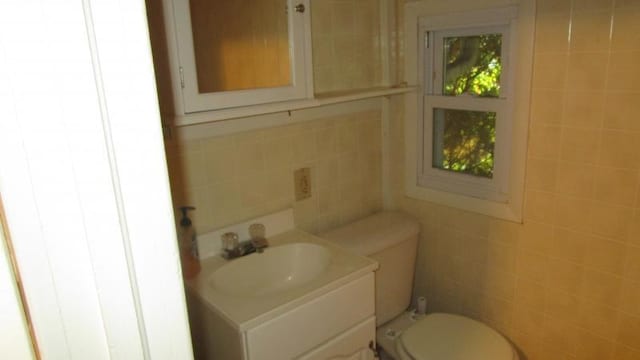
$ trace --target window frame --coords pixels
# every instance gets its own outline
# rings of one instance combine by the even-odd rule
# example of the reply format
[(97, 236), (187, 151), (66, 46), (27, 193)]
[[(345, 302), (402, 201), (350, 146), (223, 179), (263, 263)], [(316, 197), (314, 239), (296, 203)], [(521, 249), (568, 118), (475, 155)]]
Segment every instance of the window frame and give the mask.
[[(501, 183), (493, 197), (482, 193), (471, 194), (465, 191), (469, 185), (463, 181), (455, 182), (443, 177), (442, 182), (455, 189), (437, 189), (421, 186), (419, 179), (423, 162), (425, 145), (421, 140), (425, 107), (424, 95), (433, 96), (423, 91), (405, 96), (405, 192), (408, 197), (432, 202), (515, 222), (521, 222), (524, 196), (524, 185), (532, 71), (535, 22), (535, 2), (531, 0), (521, 0), (518, 5), (492, 7), (481, 4), (474, 4), (475, 10), (471, 10), (461, 4), (450, 2), (437, 7), (429, 6), (421, 2), (410, 2), (405, 4), (405, 43), (409, 45), (405, 49), (405, 80), (409, 86), (414, 85), (429, 91), (426, 87), (424, 66), (420, 66), (426, 54), (423, 50), (425, 46), (423, 34), (428, 31), (445, 31), (463, 28), (475, 28), (507, 25), (509, 29), (509, 41), (508, 70), (512, 75), (501, 86), (501, 96), (508, 96), (512, 103), (504, 109), (511, 118), (503, 143), (509, 150), (500, 152), (506, 168), (494, 170), (505, 174)], [(433, 112), (433, 106), (428, 111)], [(503, 89), (509, 93), (502, 93)]]
[[(434, 29), (428, 27), (428, 18), (420, 24), (420, 33), (424, 38), (424, 46), (419, 63), (423, 73), (421, 77), (423, 93), (420, 100), (418, 113), (423, 115), (418, 127), (419, 134), (423, 134), (423, 151), (418, 153), (418, 186), (494, 201), (506, 202), (508, 198), (508, 168), (511, 126), (508, 119), (511, 107), (510, 80), (513, 76), (509, 64), (510, 52), (510, 30), (508, 23), (484, 26), (468, 26), (460, 28)], [(491, 179), (439, 169), (432, 166), (434, 137), (433, 127), (434, 119), (433, 114), (435, 109), (466, 110), (496, 113), (496, 141), (494, 149), (494, 171)], [(502, 64), (503, 68), (500, 81), (500, 97), (485, 98), (468, 95), (451, 96), (443, 94), (444, 62), (443, 40), (448, 37), (493, 34), (502, 34)]]

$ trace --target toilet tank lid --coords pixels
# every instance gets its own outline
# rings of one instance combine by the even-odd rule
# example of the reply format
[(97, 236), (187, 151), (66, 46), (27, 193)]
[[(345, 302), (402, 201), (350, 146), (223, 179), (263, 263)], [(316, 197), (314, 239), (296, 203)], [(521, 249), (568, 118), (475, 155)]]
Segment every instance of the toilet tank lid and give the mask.
[(380, 212), (355, 222), (340, 227), (322, 234), (320, 236), (328, 240), (333, 241), (357, 254), (366, 256), (374, 254), (384, 249), (395, 245), (419, 233), (420, 229), (419, 223), (414, 219), (400, 212), (386, 212)]

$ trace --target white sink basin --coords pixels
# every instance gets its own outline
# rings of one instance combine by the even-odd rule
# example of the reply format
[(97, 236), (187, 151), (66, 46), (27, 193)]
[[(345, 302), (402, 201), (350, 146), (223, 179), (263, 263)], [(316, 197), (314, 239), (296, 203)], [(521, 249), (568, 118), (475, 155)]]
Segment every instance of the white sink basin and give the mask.
[(265, 249), (264, 253), (256, 253), (230, 261), (213, 272), (209, 280), (209, 285), (221, 293), (236, 296), (254, 297), (274, 294), (292, 289), (312, 281), (324, 272), (330, 264), (331, 257), (330, 252), (324, 246), (308, 243), (291, 243)]

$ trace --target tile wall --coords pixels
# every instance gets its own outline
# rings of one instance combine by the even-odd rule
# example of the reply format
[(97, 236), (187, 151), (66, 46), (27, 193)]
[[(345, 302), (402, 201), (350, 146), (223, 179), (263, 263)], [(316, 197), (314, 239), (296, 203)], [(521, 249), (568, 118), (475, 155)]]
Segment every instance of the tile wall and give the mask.
[(319, 93), (368, 88), (380, 86), (382, 82), (382, 63), (380, 43), (380, 23), (379, 0), (323, 0), (312, 2), (312, 27), (314, 82), (315, 92)]
[[(233, 135), (185, 141), (178, 144), (167, 141), (167, 153), (174, 205), (188, 204), (197, 207), (192, 218), (199, 234), (293, 206), (296, 226), (315, 233), (351, 221), (381, 209), (381, 124), (379, 110), (317, 120), (305, 123), (247, 132)], [(311, 167), (312, 198), (302, 201), (294, 201), (293, 171), (303, 167)]]
[(531, 122), (525, 195), (524, 224), (511, 223), (426, 202), (405, 198), (403, 192), (403, 155), (402, 104), (397, 102), (392, 139), (394, 191), (397, 206), (421, 220), (423, 230), (418, 257), (415, 294), (428, 296), (430, 311), (446, 311), (468, 315), (486, 322), (508, 336), (529, 359), (620, 360), (640, 358), (640, 0), (537, 0), (538, 8)]

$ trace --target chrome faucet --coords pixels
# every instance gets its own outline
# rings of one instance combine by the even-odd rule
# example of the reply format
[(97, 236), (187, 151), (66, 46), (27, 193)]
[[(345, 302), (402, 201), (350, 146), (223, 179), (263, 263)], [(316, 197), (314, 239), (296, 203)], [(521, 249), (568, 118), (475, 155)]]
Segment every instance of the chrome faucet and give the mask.
[(264, 225), (259, 223), (255, 223), (249, 226), (250, 241), (258, 253), (262, 253), (267, 246), (269, 245), (267, 240), (265, 237), (266, 230)]
[(222, 256), (226, 259), (229, 260), (248, 255), (255, 252), (262, 253), (266, 247), (268, 247), (268, 242), (264, 236), (265, 232), (264, 225), (260, 224), (252, 224), (249, 229), (251, 239), (240, 242), (237, 233), (229, 232), (222, 235), (223, 248), (224, 252)]

